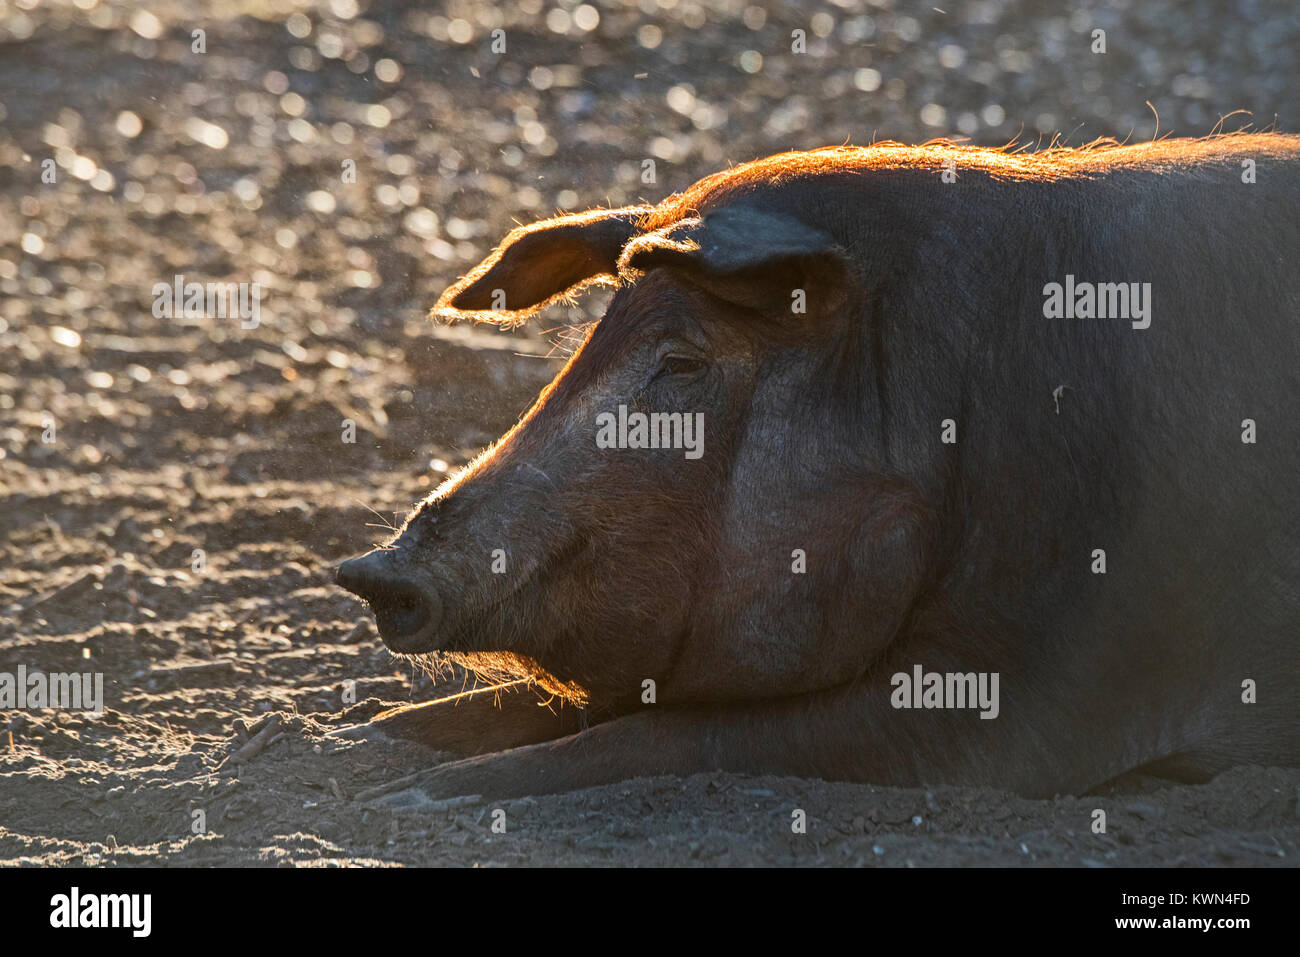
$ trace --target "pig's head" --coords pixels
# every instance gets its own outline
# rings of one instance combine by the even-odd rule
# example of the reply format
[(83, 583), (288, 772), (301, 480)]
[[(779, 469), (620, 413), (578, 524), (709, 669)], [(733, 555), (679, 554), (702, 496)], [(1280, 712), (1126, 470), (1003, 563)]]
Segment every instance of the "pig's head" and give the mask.
[[(441, 298), (436, 314), (513, 322), (591, 282), (621, 285), (605, 315), (515, 428), (419, 504), (391, 544), (341, 565), (338, 582), (371, 603), (385, 644), (398, 653), (440, 652), (479, 671), (532, 675), (554, 690), (608, 705), (636, 701), (647, 678), (656, 681), (658, 701), (717, 701), (784, 695), (831, 686), (859, 675), (901, 627), (921, 587), (928, 551), (929, 511), (916, 487), (891, 470), (882, 427), (884, 388), (872, 379), (872, 333), (863, 316), (871, 295), (839, 241), (804, 219), (753, 195), (668, 215), (663, 208), (603, 209), (514, 230), (489, 258)], [(648, 422), (666, 447), (617, 447), (648, 444), (649, 432), (636, 433), (637, 414), (677, 414)]]

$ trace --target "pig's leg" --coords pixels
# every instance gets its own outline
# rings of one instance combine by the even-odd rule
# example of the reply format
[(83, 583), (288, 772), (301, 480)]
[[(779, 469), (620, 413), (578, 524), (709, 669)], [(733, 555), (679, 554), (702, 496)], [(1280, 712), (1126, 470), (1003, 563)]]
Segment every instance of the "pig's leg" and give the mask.
[(421, 775), (413, 784), (434, 800), (473, 793), (489, 799), (564, 792), (643, 776), (684, 775), (711, 770), (817, 776), (822, 773), (811, 763), (771, 746), (771, 714), (750, 715), (748, 737), (737, 713), (692, 710), (644, 712), (620, 718), (561, 739), (444, 764)]
[(465, 756), (480, 755), (547, 741), (575, 733), (582, 725), (582, 710), (539, 691), (529, 681), (516, 681), (494, 686), (476, 689), (435, 701), (397, 707), (381, 713), (366, 724), (331, 732), (335, 736), (354, 738), (390, 737), (417, 741), (437, 750)]
[[(1038, 748), (1041, 739), (1053, 740), (1051, 721), (1042, 710), (1031, 728), (1013, 728), (1006, 719), (987, 721), (970, 712), (897, 712), (888, 705), (886, 696), (860, 687), (744, 706), (642, 711), (557, 740), (445, 764), (422, 774), (414, 784), (434, 799), (473, 794), (489, 798), (555, 793), (653, 775), (683, 775), (718, 770), (740, 773), (787, 775), (910, 787), (939, 783), (1000, 787), (1029, 795), (1081, 790), (1119, 771), (1101, 765), (1116, 758), (1101, 758), (1096, 768), (1072, 766), (1078, 750)], [(1036, 750), (1024, 751), (1026, 739)]]

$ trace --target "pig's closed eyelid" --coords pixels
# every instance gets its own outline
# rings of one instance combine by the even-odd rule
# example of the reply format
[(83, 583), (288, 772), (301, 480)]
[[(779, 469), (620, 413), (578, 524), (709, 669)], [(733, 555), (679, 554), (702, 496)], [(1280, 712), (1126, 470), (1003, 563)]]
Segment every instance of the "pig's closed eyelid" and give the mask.
[(658, 366), (651, 378), (651, 382), (667, 379), (687, 379), (694, 380), (706, 373), (710, 365), (707, 359), (699, 356), (670, 352), (662, 356), (659, 361)]
[(704, 362), (709, 360), (711, 356), (710, 351), (701, 345), (689, 340), (674, 338), (660, 346), (656, 359), (659, 363), (670, 357), (676, 357)]
[(660, 368), (667, 370), (675, 370), (701, 368), (707, 365), (707, 360), (700, 356), (673, 352), (663, 355), (660, 359)]

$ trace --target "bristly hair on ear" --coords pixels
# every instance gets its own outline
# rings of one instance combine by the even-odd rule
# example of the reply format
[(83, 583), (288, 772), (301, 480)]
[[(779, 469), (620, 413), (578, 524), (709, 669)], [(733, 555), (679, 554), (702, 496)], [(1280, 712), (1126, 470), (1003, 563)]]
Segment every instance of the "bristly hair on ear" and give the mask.
[(445, 291), (431, 311), (431, 317), (448, 321), (468, 319), (509, 327), (521, 324), (549, 304), (568, 299), (589, 285), (620, 285), (617, 261), (625, 244), (639, 232), (641, 222), (655, 207), (637, 206), (615, 209), (598, 209), (549, 219), (513, 230), (482, 263)]

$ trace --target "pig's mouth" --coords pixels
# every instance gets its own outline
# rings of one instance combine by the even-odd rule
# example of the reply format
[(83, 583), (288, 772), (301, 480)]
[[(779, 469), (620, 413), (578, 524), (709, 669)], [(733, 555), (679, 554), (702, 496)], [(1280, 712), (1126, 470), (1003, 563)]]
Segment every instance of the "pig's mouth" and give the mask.
[(373, 611), (381, 638), (394, 652), (411, 653), (425, 650), (438, 627), (441, 616), (441, 605), (430, 593), (414, 584), (382, 573), (366, 562), (369, 555), (340, 564), (337, 575), (338, 584), (364, 599)]
[(578, 538), (542, 561), (508, 591), (491, 598), (481, 604), (474, 604), (458, 609), (455, 614), (446, 616), (455, 619), (455, 623), (445, 620), (436, 644), (439, 650), (447, 652), (503, 651), (499, 641), (485, 641), (490, 635), (495, 637), (497, 630), (492, 625), (501, 623), (501, 617), (524, 596), (534, 595), (540, 582), (551, 582), (566, 573), (589, 548), (589, 542), (584, 538)]
[(368, 600), (375, 613), (378, 627), (385, 641), (396, 650), (403, 650), (398, 646), (406, 644), (418, 644), (424, 633), (428, 631), (432, 618), (429, 602), (420, 592), (412, 588), (398, 587), (374, 595)]
[(396, 571), (387, 563), (392, 550), (380, 549), (340, 564), (336, 578), (337, 583), (366, 601), (374, 613), (380, 637), (391, 651), (401, 654), (419, 654), (438, 650), (445, 651), (505, 650), (498, 648), (478, 648), (484, 628), (522, 595), (534, 591), (543, 574), (548, 578), (565, 569), (587, 550), (587, 541), (579, 539), (539, 564), (512, 589), (481, 604), (460, 608), (455, 601), (447, 609), (435, 589), (422, 587), (403, 571)]

